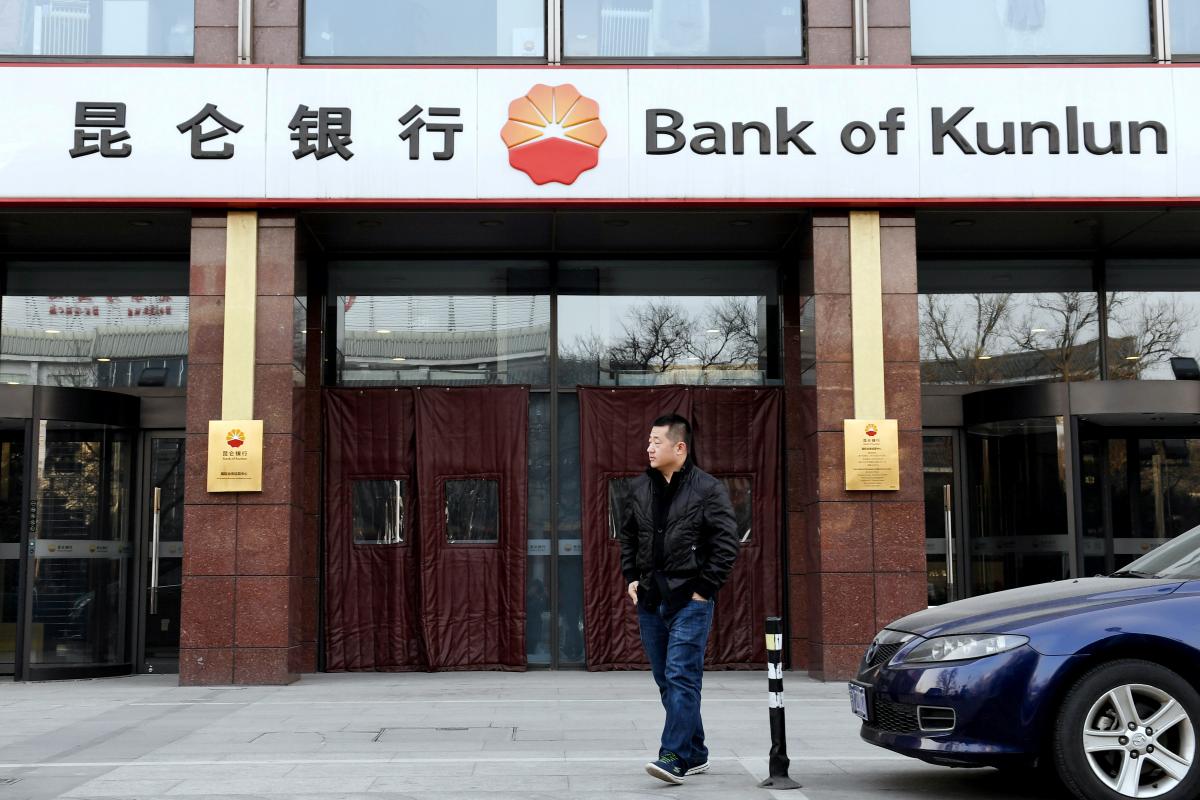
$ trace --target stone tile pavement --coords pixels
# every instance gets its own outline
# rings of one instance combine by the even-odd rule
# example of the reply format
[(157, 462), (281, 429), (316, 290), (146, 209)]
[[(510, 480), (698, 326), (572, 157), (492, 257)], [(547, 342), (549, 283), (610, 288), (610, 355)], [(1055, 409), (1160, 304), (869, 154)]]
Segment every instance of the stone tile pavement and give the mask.
[(940, 800), (1062, 797), (1060, 789), (1037, 785), (1035, 776), (932, 767), (861, 743), (843, 684), (823, 684), (795, 674), (785, 677), (791, 774), (803, 784), (801, 791), (766, 791), (755, 786), (766, 775), (769, 740), (765, 672), (707, 673), (703, 710), (712, 756), (712, 771), (675, 788), (646, 776), (641, 766), (656, 750), (663, 714), (648, 673), (529, 672), (489, 673), (310, 675), (289, 687), (178, 687), (174, 675), (31, 684), (0, 683), (0, 800), (119, 798), (367, 800), (613, 800), (686, 797), (713, 800), (828, 800), (875, 798)]

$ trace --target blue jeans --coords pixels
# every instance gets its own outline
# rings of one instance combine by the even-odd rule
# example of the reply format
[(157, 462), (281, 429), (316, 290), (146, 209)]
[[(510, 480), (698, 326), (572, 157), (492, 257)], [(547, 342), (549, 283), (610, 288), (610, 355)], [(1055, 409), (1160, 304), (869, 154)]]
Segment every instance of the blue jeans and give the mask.
[(692, 600), (676, 611), (660, 605), (654, 612), (638, 606), (640, 634), (666, 714), (659, 755), (667, 752), (674, 753), (691, 766), (706, 763), (708, 755), (701, 716), (701, 693), (705, 650), (713, 618), (713, 601)]

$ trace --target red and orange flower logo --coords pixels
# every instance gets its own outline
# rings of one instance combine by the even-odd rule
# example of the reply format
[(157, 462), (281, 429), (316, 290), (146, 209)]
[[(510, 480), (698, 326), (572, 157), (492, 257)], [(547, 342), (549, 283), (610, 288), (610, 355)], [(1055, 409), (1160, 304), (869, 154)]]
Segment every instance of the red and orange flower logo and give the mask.
[(235, 449), (240, 448), (245, 442), (245, 435), (243, 431), (235, 428), (229, 431), (226, 438), (228, 444)]
[(868, 437), (875, 437), (878, 433), (878, 426), (872, 423), (868, 423), (865, 428), (865, 432)]
[(599, 105), (594, 99), (583, 97), (571, 83), (552, 87), (538, 83), (524, 96), (510, 103), (508, 120), (501, 131), (501, 137), (508, 148), (510, 165), (527, 174), (538, 186), (553, 182), (571, 185), (584, 172), (598, 166), (599, 148), (608, 134), (599, 117)]

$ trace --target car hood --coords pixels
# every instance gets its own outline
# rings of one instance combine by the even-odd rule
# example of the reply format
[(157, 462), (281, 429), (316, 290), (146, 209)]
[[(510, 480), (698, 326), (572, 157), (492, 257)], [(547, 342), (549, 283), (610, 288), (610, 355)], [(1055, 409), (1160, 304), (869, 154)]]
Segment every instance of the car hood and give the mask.
[(1184, 582), (1179, 580), (1098, 577), (1060, 581), (992, 593), (927, 609), (902, 618), (886, 626), (890, 629), (926, 636), (972, 633), (1010, 633), (1045, 620), (1108, 606), (1114, 606), (1156, 598), (1174, 592)]

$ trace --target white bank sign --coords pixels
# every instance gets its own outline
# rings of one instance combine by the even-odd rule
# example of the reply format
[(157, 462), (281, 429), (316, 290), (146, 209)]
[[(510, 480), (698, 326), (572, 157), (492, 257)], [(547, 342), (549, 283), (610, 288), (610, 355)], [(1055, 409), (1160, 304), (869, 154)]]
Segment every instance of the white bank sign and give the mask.
[(0, 202), (103, 199), (285, 203), (318, 200), (664, 200), (931, 201), (965, 199), (1200, 199), (1200, 67), (767, 68), (657, 69), (0, 66)]

